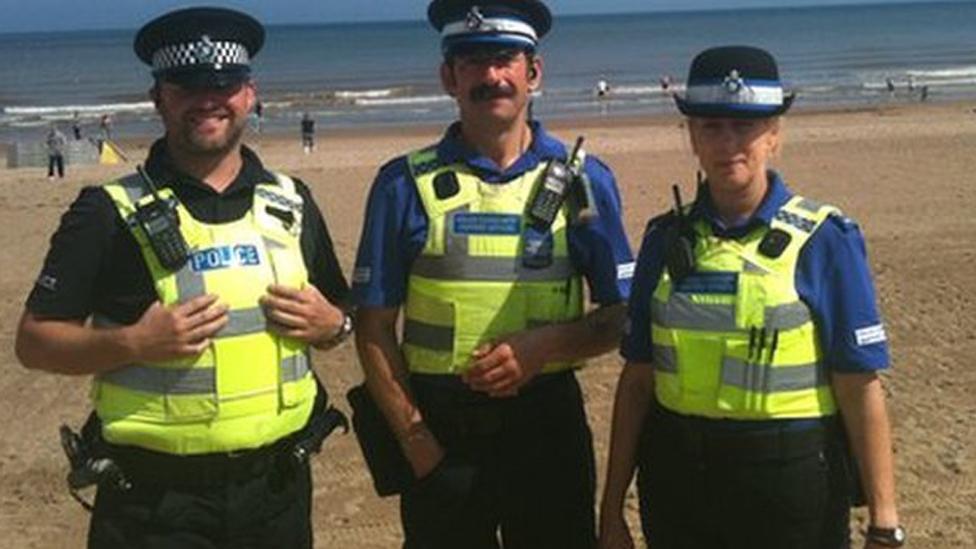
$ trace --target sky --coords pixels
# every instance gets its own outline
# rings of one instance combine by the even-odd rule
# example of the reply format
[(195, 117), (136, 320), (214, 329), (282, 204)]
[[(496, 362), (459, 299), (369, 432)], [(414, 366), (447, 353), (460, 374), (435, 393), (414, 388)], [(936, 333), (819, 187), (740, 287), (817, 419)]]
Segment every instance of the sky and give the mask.
[[(418, 20), (424, 18), (428, 0), (201, 0), (196, 2), (184, 0), (0, 0), (0, 33), (102, 29), (136, 29), (144, 22), (171, 9), (196, 4), (236, 7), (253, 15), (266, 24)], [(548, 6), (558, 15), (688, 10), (730, 9), (746, 7), (769, 7), (863, 3), (902, 3), (913, 2), (931, 3), (941, 0), (778, 0), (602, 0), (548, 0)]]

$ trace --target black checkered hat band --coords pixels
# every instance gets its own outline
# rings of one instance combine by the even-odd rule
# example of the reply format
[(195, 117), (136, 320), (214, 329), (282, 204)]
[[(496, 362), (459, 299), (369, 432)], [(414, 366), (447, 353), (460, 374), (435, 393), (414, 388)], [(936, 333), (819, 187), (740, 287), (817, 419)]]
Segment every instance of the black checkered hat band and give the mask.
[(197, 42), (178, 44), (162, 47), (153, 54), (152, 64), (154, 71), (162, 71), (174, 68), (203, 64), (212, 65), (218, 68), (223, 65), (249, 65), (249, 56), (246, 47), (242, 44), (236, 42), (218, 41), (197, 41)]

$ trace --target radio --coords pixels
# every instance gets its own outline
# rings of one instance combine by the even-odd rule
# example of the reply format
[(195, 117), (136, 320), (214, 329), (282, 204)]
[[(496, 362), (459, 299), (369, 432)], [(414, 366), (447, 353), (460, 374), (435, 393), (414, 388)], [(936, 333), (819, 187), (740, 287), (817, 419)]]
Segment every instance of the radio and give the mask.
[(138, 166), (137, 171), (146, 186), (153, 196), (153, 200), (145, 204), (137, 205), (134, 218), (145, 234), (154, 253), (162, 266), (168, 270), (173, 271), (178, 270), (184, 266), (189, 256), (189, 252), (187, 243), (179, 228), (179, 219), (176, 209), (176, 202), (165, 199), (159, 196), (157, 189), (151, 178), (142, 166)]

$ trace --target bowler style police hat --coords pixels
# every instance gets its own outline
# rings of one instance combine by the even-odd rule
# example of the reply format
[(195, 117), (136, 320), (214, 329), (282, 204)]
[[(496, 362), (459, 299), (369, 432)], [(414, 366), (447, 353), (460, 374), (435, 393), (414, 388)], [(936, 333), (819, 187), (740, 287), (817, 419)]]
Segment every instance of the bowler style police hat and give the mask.
[(540, 39), (551, 29), (552, 16), (545, 4), (538, 0), (435, 0), (428, 6), (428, 19), (432, 26), (441, 33), (443, 55), (449, 56), (469, 50), (489, 48), (507, 49), (512, 48), (534, 53)]
[(136, 54), (142, 61), (152, 67), (152, 73), (155, 78), (189, 88), (219, 88), (232, 86), (248, 80), (250, 76), (250, 61), (263, 45), (265, 36), (264, 28), (259, 22), (247, 14), (224, 8), (205, 7), (182, 9), (165, 14), (147, 23), (137, 34), (133, 46)]
[(794, 92), (786, 93), (781, 82), (775, 60), (769, 52), (759, 48), (747, 46), (724, 46), (705, 50), (695, 57), (690, 67), (685, 95), (675, 94), (676, 107), (688, 117), (731, 118), (763, 118), (781, 115), (789, 109), (795, 97)]

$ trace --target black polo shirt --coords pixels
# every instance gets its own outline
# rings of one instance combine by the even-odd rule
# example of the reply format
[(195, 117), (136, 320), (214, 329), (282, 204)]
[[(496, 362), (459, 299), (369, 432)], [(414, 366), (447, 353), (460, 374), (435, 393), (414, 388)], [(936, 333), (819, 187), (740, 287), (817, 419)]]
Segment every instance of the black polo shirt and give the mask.
[[(83, 319), (96, 312), (122, 324), (133, 324), (158, 297), (150, 274), (139, 247), (121, 218), (107, 192), (100, 187), (86, 187), (63, 216), (59, 227), (51, 239), (51, 245), (40, 276), (27, 301), (27, 309), (37, 317), (53, 319)], [(152, 147), (146, 162), (146, 169), (159, 188), (171, 187), (180, 201), (197, 220), (212, 224), (232, 222), (243, 217), (252, 206), (255, 185), (274, 181), (273, 175), (266, 170), (256, 155), (246, 147), (242, 148), (243, 165), (236, 179), (222, 192), (218, 193), (201, 181), (182, 173), (173, 165), (164, 140), (159, 140)], [(300, 244), (309, 279), (331, 302), (346, 304), (348, 286), (335, 255), (332, 242), (323, 218), (308, 189), (302, 182), (296, 180), (297, 191), (304, 199), (302, 230)]]

